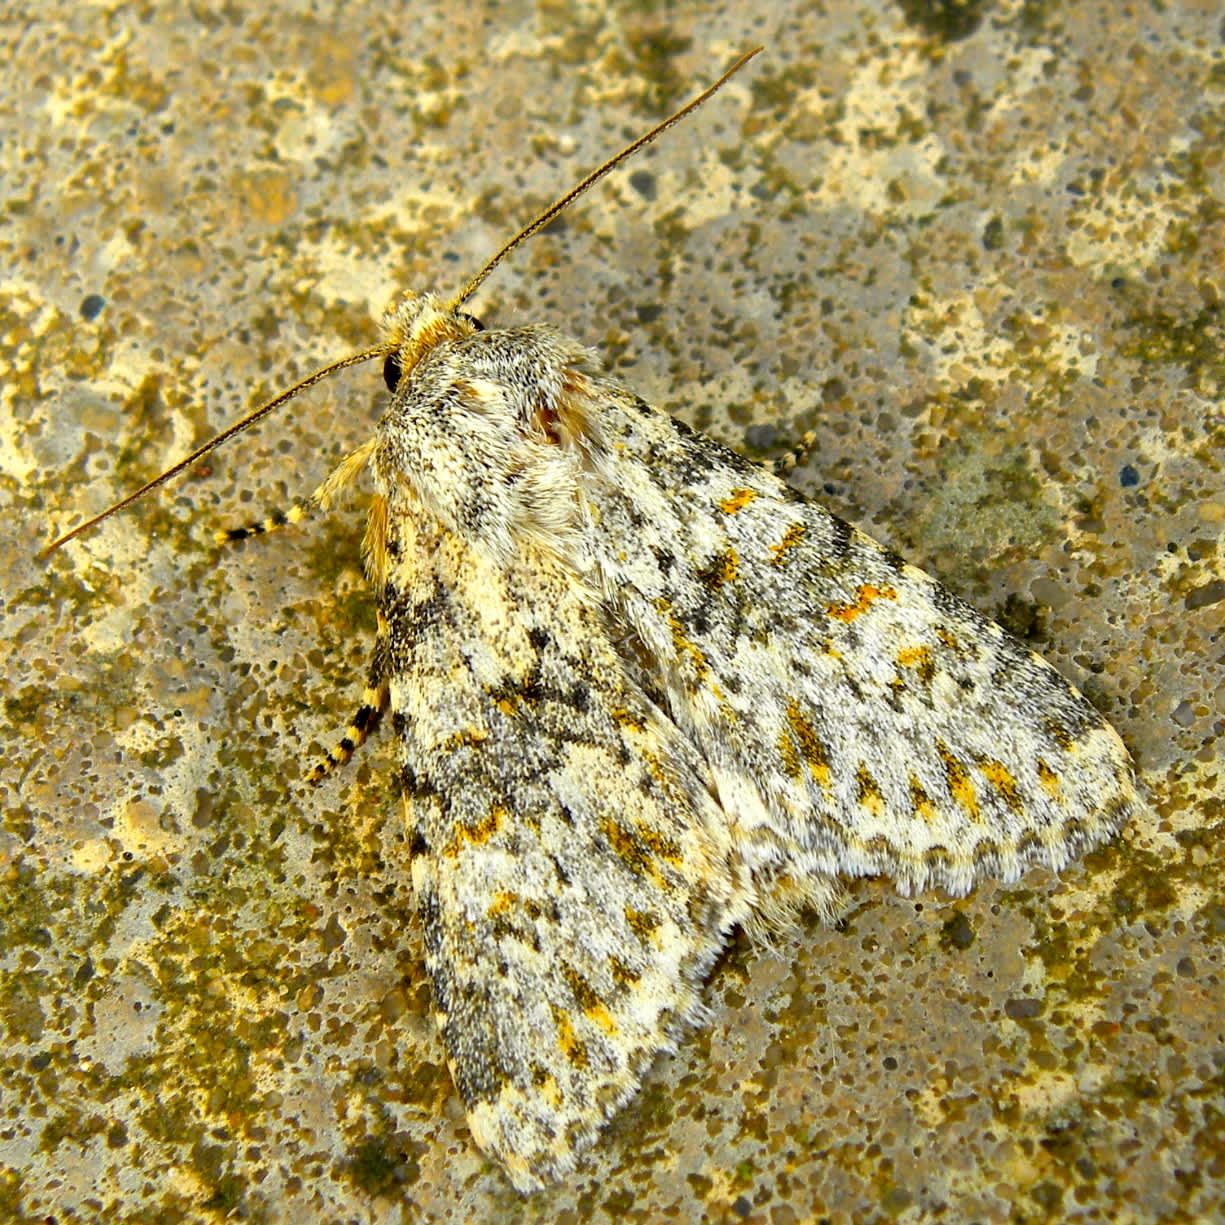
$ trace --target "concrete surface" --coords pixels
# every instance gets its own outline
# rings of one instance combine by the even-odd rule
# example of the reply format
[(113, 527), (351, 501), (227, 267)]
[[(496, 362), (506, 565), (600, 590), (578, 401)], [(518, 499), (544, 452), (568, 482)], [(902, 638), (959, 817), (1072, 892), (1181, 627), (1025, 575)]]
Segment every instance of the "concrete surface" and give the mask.
[[(1196, 1221), (1220, 1219), (1225, 1191), (1225, 1035), (1222, 748), (1225, 743), (1225, 312), (1225, 26), (1218, 3), (1088, 3), (554, 4), (68, 5), (7, 6), (0, 85), (0, 507), (0, 639), (7, 644), (0, 803), (0, 1220), (153, 1222), (680, 1221)], [(367, 432), (384, 397), (377, 370), (347, 372), (44, 564), (33, 554), (51, 534), (119, 497), (260, 398), (374, 336), (373, 321), (398, 286), (452, 290), (536, 209), (759, 41), (767, 53), (701, 113), (603, 185), (493, 276), (473, 307), (490, 320), (549, 319), (596, 347), (649, 399), (759, 456), (814, 428), (819, 450), (794, 480), (1029, 636), (1116, 724), (1139, 762), (1154, 812), (1058, 880), (1035, 871), (1020, 886), (906, 900), (864, 881), (839, 931), (813, 923), (774, 950), (737, 940), (710, 981), (711, 1022), (665, 1061), (570, 1183), (523, 1202), (472, 1146), (432, 1026), (384, 736), (319, 792), (303, 785), (304, 763), (335, 737), (356, 702), (374, 619), (359, 570), (360, 505), (265, 541), (218, 552), (210, 533), (304, 494)]]

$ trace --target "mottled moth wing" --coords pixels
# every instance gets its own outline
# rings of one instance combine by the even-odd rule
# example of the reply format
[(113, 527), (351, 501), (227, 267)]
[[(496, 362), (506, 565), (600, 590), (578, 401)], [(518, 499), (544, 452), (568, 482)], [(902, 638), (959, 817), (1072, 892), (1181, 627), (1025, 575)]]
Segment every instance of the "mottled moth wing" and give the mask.
[(392, 718), (401, 754), (413, 877), (440, 1028), (475, 1141), (504, 1163), (516, 1188), (527, 1192), (567, 1172), (613, 1113), (634, 1093), (653, 1058), (700, 1009), (699, 989), (728, 929), (746, 910), (729, 865), (730, 844), (702, 760), (641, 687), (616, 649), (596, 595), (552, 554), (523, 542), (508, 565), (445, 529), (400, 486), (386, 517), (386, 538), (374, 543), (387, 565), (380, 601), (388, 632)]
[[(668, 711), (697, 744), (716, 778), (717, 793), (734, 822), (733, 838), (761, 885), (774, 877), (802, 903), (810, 874), (887, 875), (906, 893), (936, 884), (960, 895), (985, 875), (1012, 881), (1033, 862), (1057, 869), (1114, 831), (1138, 806), (1131, 762), (1115, 731), (1053, 667), (927, 575), (739, 455), (649, 407), (609, 379), (590, 388), (603, 430), (619, 438), (611, 462), (595, 464), (584, 493), (602, 530), (593, 540), (604, 579), (626, 621), (649, 650)], [(759, 797), (746, 796), (745, 780), (755, 783)]]
[(393, 721), (401, 750), (415, 884), (443, 1036), (475, 1138), (525, 1191), (561, 1174), (638, 1085), (649, 1062), (698, 1011), (700, 982), (734, 922), (773, 923), (804, 905), (829, 913), (840, 875), (886, 874), (907, 892), (937, 883), (958, 894), (986, 874), (1013, 880), (1031, 862), (1057, 867), (1114, 830), (1137, 805), (1131, 765), (1115, 732), (1050, 666), (927, 576), (753, 464), (646, 404), (604, 371), (593, 353), (547, 326), (487, 331), (428, 295), (404, 297), (386, 323), (402, 377), (368, 453), (379, 495), (368, 536), (371, 575), (379, 592)]

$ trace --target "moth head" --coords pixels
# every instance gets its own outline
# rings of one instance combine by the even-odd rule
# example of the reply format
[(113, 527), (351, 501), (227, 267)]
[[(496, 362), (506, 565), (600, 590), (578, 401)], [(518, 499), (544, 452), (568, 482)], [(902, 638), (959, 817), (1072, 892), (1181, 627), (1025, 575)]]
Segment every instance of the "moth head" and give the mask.
[(387, 354), (384, 361), (384, 379), (390, 391), (395, 392), (401, 379), (416, 367), (424, 355), (441, 343), (460, 340), (484, 328), (479, 320), (469, 314), (455, 310), (434, 295), (404, 292), (384, 314), (381, 324)]
[(393, 506), (398, 496), (420, 502), (452, 531), (492, 549), (506, 561), (525, 540), (560, 549), (577, 522), (581, 476), (604, 446), (594, 386), (600, 372), (597, 358), (580, 345), (545, 327), (485, 331), (476, 320), (447, 310), (434, 298), (403, 299), (388, 316), (389, 335), (401, 335), (400, 347), (394, 351), (394, 397), (378, 427), (378, 439), (372, 460), (378, 485)]

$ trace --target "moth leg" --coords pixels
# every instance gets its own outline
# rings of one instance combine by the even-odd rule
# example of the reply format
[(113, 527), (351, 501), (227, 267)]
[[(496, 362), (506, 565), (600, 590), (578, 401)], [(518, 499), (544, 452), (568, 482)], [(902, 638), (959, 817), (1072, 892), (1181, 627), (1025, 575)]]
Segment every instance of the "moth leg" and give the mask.
[(816, 432), (808, 431), (802, 436), (797, 444), (771, 461), (767, 461), (765, 465), (775, 476), (786, 477), (810, 457), (816, 446)]
[(330, 509), (339, 494), (352, 484), (367, 464), (377, 442), (377, 438), (372, 438), (343, 459), (320, 486), (307, 498), (297, 500), (286, 509), (270, 512), (262, 519), (237, 528), (221, 529), (215, 533), (216, 543), (223, 544), (238, 541), (301, 523), (322, 509)]
[(217, 544), (225, 544), (272, 532), (288, 526), (299, 524), (315, 513), (319, 505), (313, 500), (297, 501), (284, 510), (275, 510), (266, 514), (264, 518), (240, 527), (218, 529), (213, 536)]
[(319, 783), (337, 768), (347, 763), (371, 732), (376, 729), (389, 703), (390, 657), (387, 621), (380, 611), (373, 656), (361, 703), (344, 735), (307, 774), (307, 781), (313, 785)]

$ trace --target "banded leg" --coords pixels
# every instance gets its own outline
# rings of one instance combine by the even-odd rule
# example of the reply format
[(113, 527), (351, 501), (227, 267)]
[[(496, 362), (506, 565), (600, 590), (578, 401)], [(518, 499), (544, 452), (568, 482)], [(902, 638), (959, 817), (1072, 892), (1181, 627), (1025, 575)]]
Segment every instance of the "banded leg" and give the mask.
[(338, 743), (331, 748), (326, 756), (317, 762), (307, 774), (307, 781), (313, 785), (328, 777), (335, 769), (347, 763), (371, 732), (376, 729), (389, 703), (390, 657), (387, 621), (379, 611), (374, 652), (362, 701), (348, 728)]
[(319, 509), (315, 500), (297, 501), (284, 510), (271, 511), (262, 519), (237, 528), (220, 528), (213, 534), (217, 544), (225, 544), (272, 532), (287, 526), (297, 525), (313, 515)]

